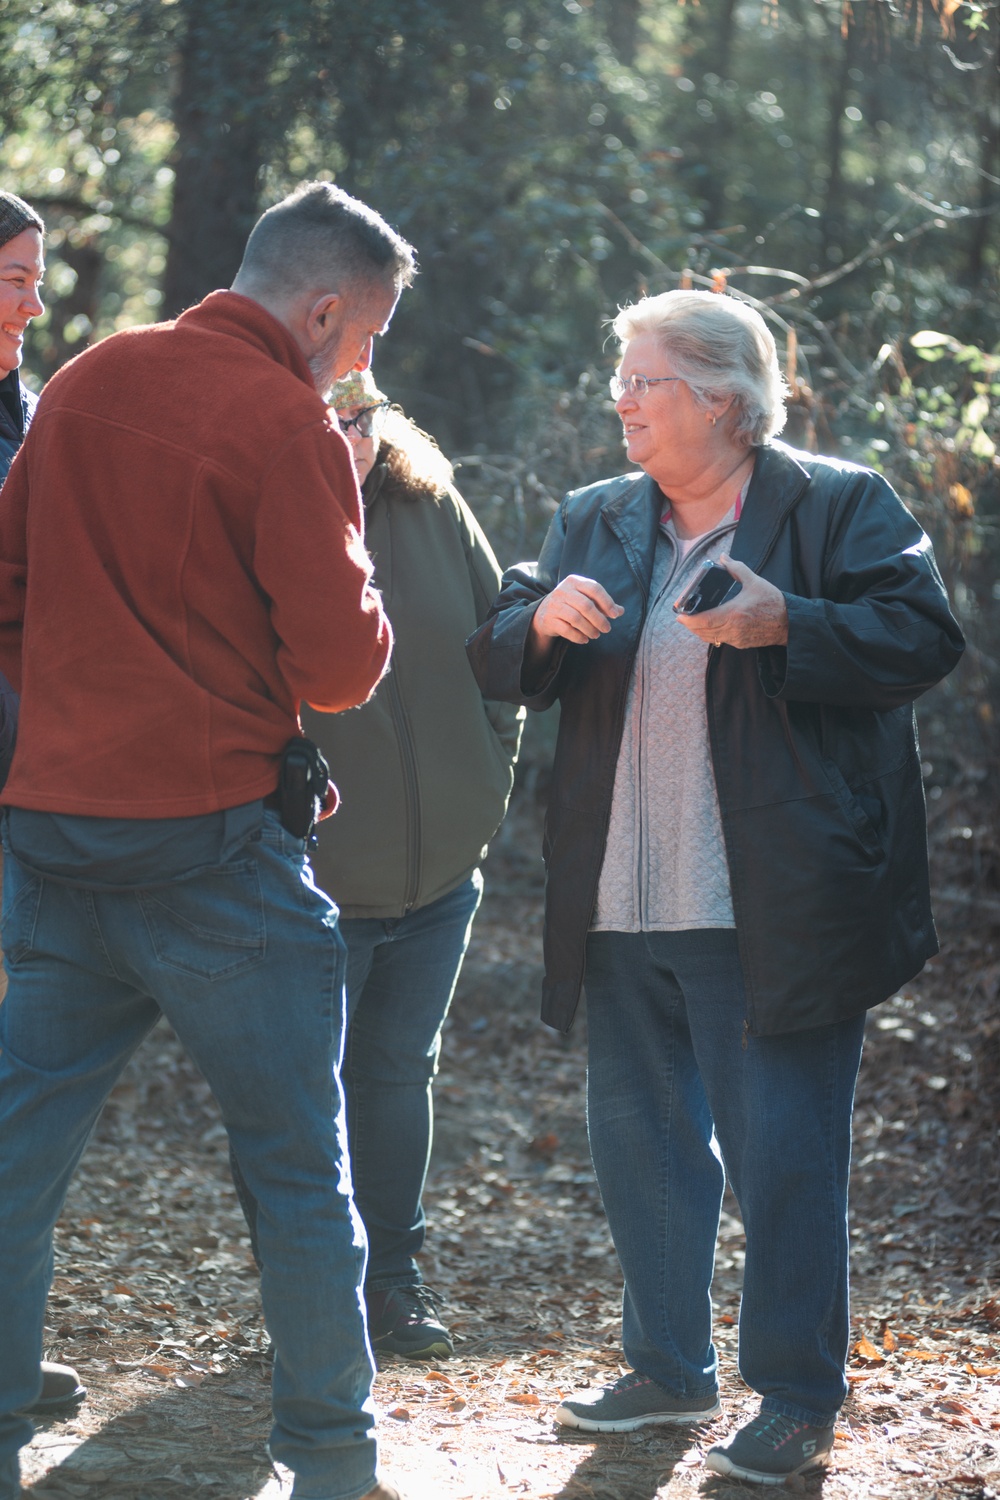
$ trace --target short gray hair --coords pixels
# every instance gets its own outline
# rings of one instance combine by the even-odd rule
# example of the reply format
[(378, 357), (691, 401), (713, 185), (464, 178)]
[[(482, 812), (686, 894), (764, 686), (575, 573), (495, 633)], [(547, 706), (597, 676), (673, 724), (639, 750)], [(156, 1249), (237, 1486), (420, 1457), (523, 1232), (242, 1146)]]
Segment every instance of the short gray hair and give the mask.
[(398, 291), (410, 285), (416, 273), (415, 250), (371, 207), (329, 183), (317, 181), (305, 184), (265, 212), (251, 231), (237, 279), (272, 288), (286, 282), (302, 290), (323, 287), (334, 291), (355, 283), (392, 279)]
[(731, 396), (735, 415), (734, 438), (751, 446), (760, 446), (781, 431), (786, 421), (785, 400), (787, 389), (779, 367), (774, 338), (760, 314), (748, 304), (728, 294), (691, 290), (676, 290), (645, 298), (619, 311), (611, 326), (623, 347), (639, 334), (653, 334), (696, 399), (706, 404)]

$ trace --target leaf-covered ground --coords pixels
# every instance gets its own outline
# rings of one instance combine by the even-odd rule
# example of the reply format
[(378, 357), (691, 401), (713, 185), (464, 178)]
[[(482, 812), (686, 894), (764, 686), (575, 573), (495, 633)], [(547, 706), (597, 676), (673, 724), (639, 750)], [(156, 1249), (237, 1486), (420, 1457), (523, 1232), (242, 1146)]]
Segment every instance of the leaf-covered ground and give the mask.
[[(377, 1385), (384, 1468), (407, 1496), (481, 1500), (510, 1495), (568, 1500), (642, 1500), (749, 1493), (704, 1471), (703, 1449), (756, 1409), (733, 1363), (744, 1238), (730, 1203), (720, 1241), (715, 1296), (724, 1381), (724, 1414), (708, 1427), (597, 1439), (554, 1429), (551, 1415), (562, 1394), (615, 1377), (623, 1369), (619, 1339), (619, 1273), (589, 1163), (583, 1113), (585, 1022), (563, 1039), (537, 1023), (541, 875), (537, 811), (523, 796), (490, 856), (487, 895), (449, 1027), (439, 1083), (436, 1154), (429, 1191), (426, 1278), (445, 1295), (457, 1357), (432, 1367), (387, 1360)], [(961, 830), (951, 855), (945, 828), (943, 873), (956, 911), (942, 907), (945, 950), (922, 977), (872, 1017), (858, 1100), (853, 1201), (854, 1323), (850, 1400), (842, 1411), (831, 1471), (796, 1487), (829, 1498), (893, 1496), (905, 1500), (1000, 1500), (1000, 1192), (997, 1155), (1000, 943), (989, 901), (971, 910)], [(114, 1094), (73, 1187), (60, 1230), (47, 1339), (49, 1355), (77, 1365), (90, 1397), (74, 1418), (42, 1425), (24, 1456), (27, 1488), (40, 1500), (238, 1500), (289, 1493), (263, 1454), (268, 1427), (268, 1359), (253, 1264), (227, 1169), (225, 1137), (208, 1090), (166, 1029), (155, 1032)]]

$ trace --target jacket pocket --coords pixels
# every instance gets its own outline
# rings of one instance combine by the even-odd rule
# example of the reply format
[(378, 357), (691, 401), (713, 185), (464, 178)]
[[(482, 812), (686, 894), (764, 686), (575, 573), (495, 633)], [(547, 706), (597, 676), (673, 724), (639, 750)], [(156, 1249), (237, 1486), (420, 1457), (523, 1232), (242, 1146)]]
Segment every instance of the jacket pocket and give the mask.
[(164, 966), (204, 979), (215, 980), (228, 978), (261, 962), (266, 952), (266, 926), (258, 868), (254, 861), (244, 861), (206, 871), (174, 885), (138, 891), (137, 895), (155, 955)]
[(825, 759), (824, 768), (832, 792), (843, 815), (851, 827), (859, 844), (872, 863), (878, 863), (885, 859), (886, 853), (877, 831), (860, 800), (851, 789), (836, 763)]

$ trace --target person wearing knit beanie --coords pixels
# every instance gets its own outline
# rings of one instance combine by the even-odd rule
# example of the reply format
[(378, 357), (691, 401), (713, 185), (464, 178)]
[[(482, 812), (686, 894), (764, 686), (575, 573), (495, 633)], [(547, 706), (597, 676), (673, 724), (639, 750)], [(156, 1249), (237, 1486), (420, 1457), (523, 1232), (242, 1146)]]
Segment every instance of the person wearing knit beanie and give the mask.
[[(27, 423), (23, 419), (16, 372), (21, 362), (24, 334), (29, 322), (45, 310), (37, 292), (44, 270), (43, 246), (44, 222), (31, 206), (12, 192), (0, 191), (0, 392), (13, 398), (4, 402), (16, 426), (18, 439), (23, 439)], [(0, 470), (2, 478), (13, 456), (10, 451), (5, 467)], [(9, 384), (12, 388), (9, 393), (2, 390)]]
[(44, 223), (40, 215), (26, 202), (14, 193), (0, 190), (0, 248), (29, 228), (34, 228), (44, 236)]
[[(38, 292), (44, 270), (43, 245), (44, 223), (40, 215), (16, 194), (0, 190), (0, 482), (5, 476), (30, 424), (37, 397), (20, 385), (18, 371), (21, 361), (24, 334), (30, 321), (44, 311)], [(85, 1391), (73, 1367), (42, 1361), (42, 1393), (30, 1413), (45, 1417), (73, 1408), (83, 1399)], [(17, 695), (0, 673), (0, 763), (4, 777), (14, 750), (17, 718)]]

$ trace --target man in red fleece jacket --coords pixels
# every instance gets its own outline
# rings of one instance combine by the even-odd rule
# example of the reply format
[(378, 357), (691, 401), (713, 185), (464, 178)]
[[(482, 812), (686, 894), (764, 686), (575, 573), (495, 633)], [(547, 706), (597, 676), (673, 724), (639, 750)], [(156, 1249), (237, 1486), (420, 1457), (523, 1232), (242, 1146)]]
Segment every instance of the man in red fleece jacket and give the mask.
[(373, 1369), (363, 1321), (364, 1234), (352, 1202), (338, 1067), (342, 1041), (344, 949), (333, 904), (314, 887), (304, 846), (271, 809), (283, 746), (297, 733), (300, 701), (332, 712), (364, 702), (386, 669), (392, 639), (363, 546), (361, 502), (347, 444), (329, 417), (321, 393), (350, 369), (363, 369), (414, 271), (413, 251), (374, 211), (327, 184), (309, 184), (267, 212), (254, 228), (232, 290), (214, 293), (173, 322), (118, 333), (72, 361), (50, 381), (0, 497), (0, 668), (22, 694), (18, 744), (3, 800), (4, 891), (3, 936), (9, 982), (0, 1029), (0, 1500), (19, 1495), (17, 1453), (32, 1431), (22, 1412), (36, 1399), (52, 1235), (69, 1180), (108, 1093), (139, 1042), (164, 1013), (212, 1086), (257, 1210), (264, 1310), (274, 1349), (272, 1456), (293, 1470), (295, 1500), (391, 1500), (398, 1492), (377, 1479), (371, 1389)]

